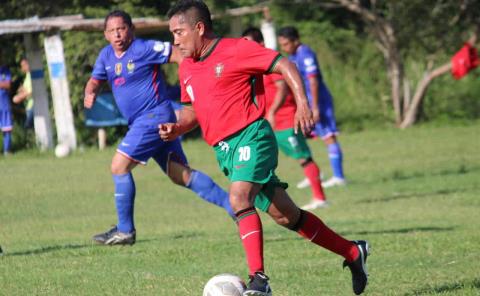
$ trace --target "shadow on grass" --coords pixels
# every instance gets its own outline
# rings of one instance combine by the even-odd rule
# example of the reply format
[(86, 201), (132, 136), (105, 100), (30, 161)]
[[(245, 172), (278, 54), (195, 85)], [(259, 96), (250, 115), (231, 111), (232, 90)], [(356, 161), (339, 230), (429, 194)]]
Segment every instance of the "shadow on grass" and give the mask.
[(393, 195), (382, 198), (375, 198), (362, 200), (357, 203), (373, 203), (388, 202), (396, 200), (405, 199), (416, 198), (420, 198), (438, 195), (442, 196), (471, 191), (477, 191), (480, 189), (475, 187), (475, 188), (450, 189), (442, 189), (430, 192), (418, 193), (394, 193)]
[(478, 171), (480, 170), (480, 167), (476, 166), (468, 167), (464, 164), (460, 164), (457, 168), (453, 168), (444, 170), (437, 172), (410, 172), (406, 173), (401, 170), (394, 170), (391, 174), (386, 176), (381, 179), (382, 182), (405, 180), (435, 176), (441, 176), (458, 175), (467, 174), (471, 172)]
[(448, 227), (442, 227), (429, 226), (425, 227), (415, 227), (409, 228), (391, 229), (379, 230), (367, 231), (341, 232), (341, 235), (345, 236), (354, 235), (358, 235), (381, 234), (399, 234), (419, 232), (438, 232), (451, 231), (458, 227), (454, 226)]
[(460, 282), (454, 282), (440, 285), (436, 286), (423, 288), (416, 290), (415, 290), (410, 293), (405, 294), (405, 296), (415, 295), (432, 294), (432, 293), (439, 294), (461, 290), (470, 287), (472, 287), (477, 290), (480, 290), (480, 280), (479, 278), (468, 281), (467, 280)]
[(6, 251), (5, 256), (22, 256), (35, 255), (53, 252), (63, 250), (68, 250), (79, 249), (89, 247), (93, 245), (91, 244), (67, 244), (65, 245), (47, 246), (36, 249), (23, 251), (11, 252), (7, 252)]

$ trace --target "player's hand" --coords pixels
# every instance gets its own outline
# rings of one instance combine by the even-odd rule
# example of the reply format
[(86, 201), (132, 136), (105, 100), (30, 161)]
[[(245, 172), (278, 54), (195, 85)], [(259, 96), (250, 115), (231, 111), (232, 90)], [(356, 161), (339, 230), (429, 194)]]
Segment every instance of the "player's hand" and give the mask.
[(313, 117), (311, 110), (306, 103), (305, 104), (297, 105), (297, 109), (295, 114), (294, 123), (294, 129), (296, 134), (297, 134), (299, 130), (306, 136), (310, 133), (312, 129), (315, 124), (315, 120), (314, 122)]
[(84, 107), (88, 109), (90, 109), (93, 105), (96, 99), (96, 95), (93, 93), (85, 93), (84, 100)]
[(158, 125), (159, 130), (159, 134), (162, 140), (167, 141), (172, 141), (174, 140), (180, 135), (178, 129), (178, 125), (175, 123), (163, 123)]

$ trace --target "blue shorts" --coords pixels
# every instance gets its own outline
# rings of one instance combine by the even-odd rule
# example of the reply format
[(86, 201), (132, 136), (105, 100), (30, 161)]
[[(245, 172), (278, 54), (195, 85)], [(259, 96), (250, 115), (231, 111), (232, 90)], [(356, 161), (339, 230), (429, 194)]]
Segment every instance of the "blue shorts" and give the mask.
[(338, 133), (334, 111), (332, 97), (328, 89), (323, 82), (319, 86), (319, 103), (320, 117), (320, 121), (316, 123), (313, 131), (315, 134), (323, 139), (325, 139), (333, 135), (337, 135)]
[(161, 139), (158, 132), (158, 124), (168, 122), (176, 122), (175, 116), (173, 112), (167, 112), (159, 113), (152, 112), (143, 115), (135, 119), (133, 123), (131, 124), (127, 133), (118, 146), (116, 151), (127, 157), (134, 161), (145, 165), (152, 156), (165, 172), (167, 171), (167, 163), (170, 158), (181, 164), (188, 165), (186, 157), (184, 153), (179, 139), (170, 142), (166, 142)]
[(0, 128), (2, 132), (6, 132), (11, 131), (13, 127), (11, 114), (10, 110), (0, 110)]

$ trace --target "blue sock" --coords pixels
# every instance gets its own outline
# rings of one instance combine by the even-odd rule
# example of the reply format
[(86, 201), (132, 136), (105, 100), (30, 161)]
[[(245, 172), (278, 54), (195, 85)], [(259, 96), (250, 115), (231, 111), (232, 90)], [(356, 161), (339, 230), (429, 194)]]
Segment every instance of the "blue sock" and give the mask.
[(11, 132), (3, 132), (3, 152), (5, 153), (10, 152), (11, 144)]
[(134, 223), (134, 202), (136, 189), (132, 174), (131, 172), (121, 175), (113, 175), (113, 178), (115, 186), (115, 200), (117, 212), (118, 220), (117, 229), (121, 232), (125, 233), (129, 233), (135, 230)]
[(189, 183), (185, 186), (194, 192), (203, 199), (220, 207), (224, 208), (231, 217), (236, 217), (230, 205), (228, 192), (226, 192), (215, 183), (213, 181), (209, 176), (199, 171), (193, 170), (192, 171)]
[(343, 158), (342, 151), (338, 142), (336, 142), (336, 143), (328, 145), (328, 151), (331, 167), (333, 172), (333, 176), (344, 179), (343, 166)]

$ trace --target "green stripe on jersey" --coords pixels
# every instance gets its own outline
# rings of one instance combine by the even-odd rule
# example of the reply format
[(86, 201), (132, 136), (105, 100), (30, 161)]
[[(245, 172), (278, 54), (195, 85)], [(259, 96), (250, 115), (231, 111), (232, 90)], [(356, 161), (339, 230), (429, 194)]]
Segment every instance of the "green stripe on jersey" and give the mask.
[(278, 54), (274, 59), (272, 62), (271, 66), (268, 68), (267, 73), (272, 73), (272, 72), (274, 69), (279, 60), (283, 58), (284, 57), (280, 54)]

